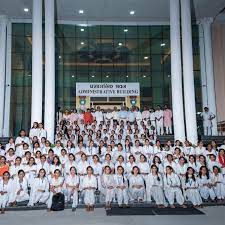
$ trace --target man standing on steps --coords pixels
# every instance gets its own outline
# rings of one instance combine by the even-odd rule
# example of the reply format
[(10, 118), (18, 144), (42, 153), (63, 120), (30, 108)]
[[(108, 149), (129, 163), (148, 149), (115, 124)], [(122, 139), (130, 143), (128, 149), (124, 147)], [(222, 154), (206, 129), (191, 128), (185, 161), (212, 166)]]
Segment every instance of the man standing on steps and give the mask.
[(209, 136), (213, 135), (212, 134), (212, 125), (213, 127), (212, 121), (215, 117), (215, 115), (211, 112), (210, 112), (208, 107), (204, 107), (204, 112), (203, 112), (199, 115), (202, 117), (203, 121), (204, 135)]

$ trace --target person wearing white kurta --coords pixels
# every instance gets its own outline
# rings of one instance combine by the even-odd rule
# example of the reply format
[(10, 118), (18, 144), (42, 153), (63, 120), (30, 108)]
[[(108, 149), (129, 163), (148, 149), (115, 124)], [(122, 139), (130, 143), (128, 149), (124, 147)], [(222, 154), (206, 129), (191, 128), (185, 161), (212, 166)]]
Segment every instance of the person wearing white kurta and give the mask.
[(184, 157), (180, 157), (179, 161), (176, 165), (175, 170), (176, 173), (179, 177), (181, 181), (181, 185), (183, 189), (185, 186), (185, 179), (188, 166), (187, 165), (186, 161)]
[(50, 183), (50, 194), (49, 198), (47, 202), (47, 206), (48, 210), (50, 210), (52, 205), (52, 200), (54, 195), (60, 193), (62, 193), (62, 188), (64, 180), (64, 179), (65, 178), (61, 177), (61, 173), (59, 169), (56, 169), (54, 172), (54, 176), (55, 177), (51, 178)]
[(81, 159), (77, 165), (77, 172), (80, 177), (80, 180), (81, 184), (84, 177), (87, 173), (87, 168), (89, 165), (89, 163), (85, 160), (87, 159), (85, 154), (82, 154)]
[(21, 164), (21, 160), (22, 161), (20, 157), (16, 157), (15, 162), (15, 164), (11, 166), (10, 167), (9, 171), (12, 178), (14, 178), (18, 176), (18, 171), (23, 169), (23, 165)]
[(29, 137), (32, 141), (33, 137), (37, 136), (36, 137), (38, 138), (39, 129), (38, 128), (38, 124), (39, 123), (35, 122), (34, 121), (33, 126), (30, 130), (29, 135)]
[(164, 134), (163, 119), (163, 109), (162, 111), (160, 106), (157, 106), (157, 110), (155, 112), (156, 123), (156, 127), (157, 135), (162, 135)]
[(31, 206), (32, 206), (37, 203), (45, 204), (47, 201), (49, 197), (49, 184), (48, 180), (46, 176), (46, 172), (44, 169), (40, 169), (40, 170), (37, 177), (34, 180), (31, 186), (30, 198), (29, 201), (28, 205)]
[(67, 176), (65, 181), (66, 185), (66, 194), (67, 200), (68, 202), (71, 198), (71, 197), (73, 198), (72, 205), (72, 209), (74, 212), (77, 207), (78, 203), (78, 197), (79, 183), (79, 178), (76, 173), (76, 169), (75, 167), (71, 167), (70, 170), (70, 174)]
[(150, 145), (149, 139), (145, 139), (145, 142), (142, 149), (142, 154), (144, 154), (147, 158), (149, 163), (150, 162), (153, 160), (154, 155), (154, 151), (153, 146)]
[(1, 179), (0, 182), (0, 205), (1, 213), (4, 213), (6, 205), (7, 206), (11, 201), (12, 203), (13, 187), (13, 181), (14, 180), (10, 179), (10, 175), (9, 172), (4, 172), (2, 181)]
[(204, 113), (203, 111), (200, 115), (203, 119), (204, 135), (210, 135), (211, 137), (212, 133), (212, 121), (215, 117), (215, 115), (211, 112), (210, 112), (208, 107), (204, 107)]
[(35, 177), (36, 177), (37, 171), (37, 164), (36, 166), (35, 161), (33, 157), (31, 157), (28, 164), (24, 166), (24, 168), (25, 176), (28, 182), (28, 187), (32, 187), (31, 186), (33, 182)]
[(75, 167), (77, 171), (77, 163), (76, 163), (74, 155), (71, 153), (70, 152), (68, 159), (70, 159), (66, 162), (64, 170), (64, 176), (66, 176), (70, 174), (70, 169), (71, 167)]
[(134, 145), (131, 149), (131, 152), (134, 156), (135, 157), (135, 161), (138, 162), (140, 161), (140, 155), (142, 154), (143, 148), (144, 147), (140, 146), (139, 140), (136, 140), (135, 143), (135, 147)]
[(194, 206), (198, 206), (202, 204), (202, 199), (198, 189), (199, 185), (195, 177), (193, 168), (189, 167), (187, 170), (185, 184), (185, 195), (187, 200), (191, 202)]
[(99, 125), (102, 120), (103, 122), (103, 114), (101, 110), (100, 112), (100, 107), (97, 107), (97, 110), (94, 114), (95, 120), (97, 121), (97, 125)]
[(18, 176), (19, 177), (15, 178), (13, 187), (14, 191), (13, 196), (13, 202), (22, 202), (27, 201), (29, 200), (28, 187), (28, 182), (26, 178), (25, 179), (25, 174), (23, 170), (21, 170), (18, 172)]
[(104, 170), (104, 172), (102, 176), (101, 177), (101, 187), (100, 191), (102, 192), (105, 197), (105, 199), (106, 209), (111, 208), (111, 202), (113, 201), (115, 194), (115, 182), (113, 174), (111, 174), (111, 168), (108, 166), (106, 166)]
[(213, 185), (211, 177), (210, 178), (209, 173), (207, 167), (203, 166), (200, 169), (197, 181), (198, 181), (199, 186), (199, 190), (200, 194), (203, 199), (203, 200), (207, 201), (210, 196), (211, 201), (212, 200), (215, 200), (216, 195), (215, 194), (213, 187)]
[(46, 160), (46, 156), (42, 155), (41, 158), (41, 159), (39, 163), (37, 163), (36, 168), (37, 173), (39, 173), (40, 169), (44, 169), (46, 173), (46, 177), (47, 176), (49, 175), (49, 171), (50, 171), (49, 165)]
[(87, 175), (85, 175), (81, 184), (81, 188), (80, 188), (82, 191), (83, 196), (84, 194), (84, 202), (86, 206), (87, 211), (92, 211), (95, 203), (95, 192), (97, 188), (97, 180), (95, 176), (93, 174), (93, 170), (91, 166), (90, 165), (87, 169)]
[(23, 152), (23, 144), (26, 144), (24, 143), (28, 144), (28, 146), (32, 145), (30, 143), (29, 137), (24, 136), (26, 135), (26, 134), (24, 130), (21, 130), (20, 132), (20, 136), (17, 137), (15, 141), (16, 154), (17, 156), (17, 152)]
[(140, 173), (145, 181), (146, 181), (146, 178), (150, 171), (150, 167), (148, 161), (147, 163), (147, 159), (146, 156), (142, 154), (140, 157), (140, 161), (137, 165), (138, 169), (139, 167)]
[(181, 188), (181, 183), (179, 178), (177, 174), (174, 173), (172, 167), (168, 166), (167, 166), (166, 170), (166, 174), (164, 177), (164, 187), (165, 195), (171, 207), (174, 208), (174, 201), (176, 198), (177, 203), (180, 205), (184, 206), (184, 198), (180, 186)]
[(219, 172), (219, 168), (216, 166), (213, 167), (213, 172), (211, 176), (213, 188), (217, 198), (219, 200), (225, 199), (225, 179), (221, 173)]
[(152, 127), (156, 128), (156, 118), (155, 113), (153, 109), (150, 109), (150, 115), (149, 120), (150, 118), (151, 125), (150, 130), (151, 128)]
[(99, 161), (99, 157), (96, 155), (94, 155), (93, 158), (92, 163), (91, 161), (90, 165), (93, 169), (93, 174), (96, 178), (97, 180), (97, 184), (99, 190), (100, 187), (100, 182), (101, 184), (100, 179), (101, 174), (102, 176), (102, 172), (103, 170), (102, 165)]
[(127, 178), (123, 175), (124, 171), (124, 168), (120, 166), (118, 166), (117, 169), (117, 173), (118, 174), (114, 175), (115, 185), (115, 193), (117, 197), (117, 201), (120, 208), (121, 207), (123, 203), (127, 206), (128, 206), (129, 197), (128, 194), (128, 183)]
[(143, 202), (145, 193), (144, 180), (142, 176), (140, 175), (139, 168), (137, 167), (133, 167), (132, 173), (129, 177), (129, 190), (132, 201), (133, 199), (135, 202), (140, 201), (138, 202)]

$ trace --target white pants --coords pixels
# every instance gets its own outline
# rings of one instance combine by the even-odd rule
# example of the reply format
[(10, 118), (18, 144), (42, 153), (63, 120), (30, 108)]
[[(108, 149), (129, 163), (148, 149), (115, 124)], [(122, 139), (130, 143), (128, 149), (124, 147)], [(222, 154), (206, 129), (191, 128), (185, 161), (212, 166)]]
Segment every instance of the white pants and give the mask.
[(3, 195), (0, 195), (0, 208), (5, 208), (9, 201), (9, 196), (7, 193)]
[(114, 189), (102, 188), (101, 192), (102, 190), (102, 192), (105, 196), (105, 203), (111, 203), (113, 200), (115, 196), (115, 190)]
[(172, 134), (172, 125), (170, 126), (165, 126), (166, 134)]
[(128, 193), (127, 189), (126, 188), (122, 190), (123, 189), (117, 188), (116, 191), (116, 193), (118, 205), (122, 205), (123, 203), (127, 205), (129, 200)]
[(187, 200), (191, 201), (191, 202), (194, 206), (199, 205), (203, 204), (202, 203), (202, 199), (201, 197), (198, 189), (189, 189), (187, 190), (186, 191), (186, 196)]
[(201, 196), (204, 200), (208, 200), (209, 196), (211, 200), (214, 200), (216, 196), (213, 188), (210, 188), (206, 186), (203, 186), (199, 188), (199, 191)]
[(212, 134), (212, 124), (210, 123), (204, 123), (203, 121), (204, 135), (209, 136), (213, 135)]
[(71, 198), (71, 196), (73, 200), (72, 203), (72, 208), (77, 208), (78, 202), (78, 192), (77, 191), (73, 191), (70, 189), (69, 189), (65, 191), (65, 195), (67, 199), (68, 202)]
[(163, 190), (161, 187), (157, 186), (152, 186), (154, 187), (146, 187), (147, 201), (147, 202), (151, 202), (151, 198), (153, 198), (153, 199), (156, 203), (158, 205), (165, 205), (166, 203), (164, 195)]
[(32, 206), (36, 203), (38, 202), (42, 203), (46, 203), (49, 197), (50, 193), (48, 192), (33, 192), (32, 194), (31, 192), (30, 199), (28, 205)]
[(140, 200), (140, 199), (144, 200), (144, 196), (145, 192), (144, 193), (144, 188), (136, 189), (138, 188), (130, 188), (130, 193), (132, 201), (133, 200)]
[(163, 121), (156, 121), (156, 129), (157, 135), (163, 135), (164, 132)]
[(95, 203), (95, 193), (94, 195), (95, 191), (96, 190), (83, 190), (84, 200), (85, 205), (94, 205)]
[(214, 189), (217, 199), (224, 199), (225, 197), (225, 185), (222, 183), (217, 183), (217, 184), (214, 188)]
[(184, 199), (181, 189), (176, 187), (177, 188), (173, 188), (170, 187), (166, 188), (165, 193), (165, 195), (170, 205), (173, 205), (174, 203), (175, 198), (176, 200), (179, 205), (183, 205), (184, 203)]
[(15, 201), (17, 202), (21, 202), (29, 200), (30, 197), (29, 197), (28, 193), (24, 192), (22, 192), (18, 195), (16, 195)]

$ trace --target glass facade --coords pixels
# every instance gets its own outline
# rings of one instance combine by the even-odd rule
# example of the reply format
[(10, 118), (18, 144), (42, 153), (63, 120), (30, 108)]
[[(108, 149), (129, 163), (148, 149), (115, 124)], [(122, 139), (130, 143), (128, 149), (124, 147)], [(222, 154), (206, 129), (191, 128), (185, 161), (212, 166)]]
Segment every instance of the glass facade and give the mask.
[[(170, 64), (170, 27), (165, 25), (159, 26), (111, 26), (107, 25), (91, 26), (61, 25), (57, 24), (55, 29), (56, 35), (56, 107), (72, 109), (76, 104), (76, 82), (139, 82), (141, 91), (141, 107), (146, 106), (153, 106), (167, 104), (171, 106), (171, 82), (170, 78), (171, 74)], [(12, 84), (11, 107), (11, 130), (13, 135), (21, 128), (29, 129), (30, 124), (31, 102), (31, 89), (32, 75), (31, 71), (32, 65), (31, 59), (32, 49), (31, 24), (14, 23), (12, 29)], [(198, 33), (198, 27), (193, 25), (193, 42), (194, 68), (196, 92), (196, 101), (197, 111), (201, 110), (200, 65)]]

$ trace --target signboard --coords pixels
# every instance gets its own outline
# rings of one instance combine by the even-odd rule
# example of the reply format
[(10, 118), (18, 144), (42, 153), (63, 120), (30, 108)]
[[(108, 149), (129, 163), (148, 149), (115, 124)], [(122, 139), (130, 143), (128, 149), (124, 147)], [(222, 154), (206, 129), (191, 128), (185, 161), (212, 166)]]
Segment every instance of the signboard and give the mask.
[(135, 96), (139, 96), (140, 94), (140, 88), (139, 83), (76, 83), (76, 96), (81, 96), (100, 97), (118, 97)]

